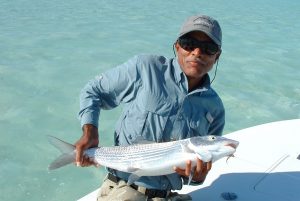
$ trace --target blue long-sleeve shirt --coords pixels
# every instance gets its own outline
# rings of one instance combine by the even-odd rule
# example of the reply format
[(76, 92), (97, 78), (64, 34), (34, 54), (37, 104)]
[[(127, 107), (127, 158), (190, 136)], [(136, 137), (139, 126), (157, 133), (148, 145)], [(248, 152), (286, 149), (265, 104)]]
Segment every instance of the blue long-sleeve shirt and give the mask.
[[(213, 134), (211, 135), (221, 135), (222, 133), (225, 121), (223, 104), (216, 92), (210, 86), (210, 80), (208, 75), (205, 76), (202, 86), (188, 93), (188, 85), (187, 78), (181, 69), (176, 59), (168, 59), (162, 56), (146, 55), (140, 55), (134, 57), (123, 64), (107, 71), (101, 74), (87, 84), (80, 93), (80, 108), (79, 117), (82, 126), (86, 124), (92, 124), (98, 128), (99, 114), (101, 109), (111, 109), (118, 106), (122, 103), (124, 106), (123, 111), (116, 125), (115, 132), (115, 145), (129, 145), (136, 142), (139, 139), (160, 142), (182, 139), (194, 136)], [(135, 184), (144, 186), (147, 188), (166, 190), (182, 188), (182, 178), (175, 173), (170, 175), (153, 177), (141, 177)], [(118, 171), (113, 171), (117, 176), (127, 180), (129, 174)]]

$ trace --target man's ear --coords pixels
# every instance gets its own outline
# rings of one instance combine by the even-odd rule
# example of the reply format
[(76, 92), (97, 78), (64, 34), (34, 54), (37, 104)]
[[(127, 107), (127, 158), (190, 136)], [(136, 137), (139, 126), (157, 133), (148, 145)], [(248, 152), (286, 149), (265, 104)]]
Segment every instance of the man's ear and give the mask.
[(175, 57), (176, 57), (178, 50), (179, 46), (177, 42), (176, 41), (173, 45), (173, 52)]
[(176, 42), (175, 41), (174, 46), (176, 50), (176, 54), (178, 52), (179, 46), (178, 42)]
[(213, 63), (217, 63), (217, 61), (218, 61), (220, 56), (222, 52), (222, 50), (220, 49), (216, 56), (215, 62)]

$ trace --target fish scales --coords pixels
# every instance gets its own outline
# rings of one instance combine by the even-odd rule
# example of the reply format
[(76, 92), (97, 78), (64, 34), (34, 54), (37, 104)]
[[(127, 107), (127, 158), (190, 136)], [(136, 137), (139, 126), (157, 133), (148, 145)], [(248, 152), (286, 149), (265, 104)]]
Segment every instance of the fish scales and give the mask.
[(107, 148), (108, 147), (99, 148), (95, 153), (95, 157), (97, 161), (99, 163), (107, 161), (108, 162), (123, 163), (127, 161), (133, 161), (131, 160), (143, 162), (156, 160), (159, 158), (170, 155), (170, 153), (182, 151), (181, 146), (179, 143), (175, 143), (163, 144), (157, 143), (155, 144), (149, 144), (137, 146), (132, 146)]

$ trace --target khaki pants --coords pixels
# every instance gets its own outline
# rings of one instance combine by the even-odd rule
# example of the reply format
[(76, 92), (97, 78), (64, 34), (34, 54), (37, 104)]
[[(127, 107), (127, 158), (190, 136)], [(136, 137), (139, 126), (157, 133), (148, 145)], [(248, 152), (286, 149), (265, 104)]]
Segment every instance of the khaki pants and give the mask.
[(97, 196), (97, 201), (190, 201), (193, 199), (188, 195), (180, 194), (171, 192), (169, 196), (166, 198), (156, 198), (148, 199), (146, 195), (138, 191), (127, 185), (125, 181), (120, 181), (116, 183), (108, 179), (105, 179), (103, 184), (101, 187), (99, 192)]

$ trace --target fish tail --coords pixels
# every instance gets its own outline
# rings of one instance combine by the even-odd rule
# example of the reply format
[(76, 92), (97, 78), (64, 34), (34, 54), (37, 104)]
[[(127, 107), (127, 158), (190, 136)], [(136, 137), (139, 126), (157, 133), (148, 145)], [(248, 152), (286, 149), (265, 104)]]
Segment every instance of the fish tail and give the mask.
[(53, 170), (69, 164), (75, 161), (75, 146), (71, 144), (61, 140), (55, 137), (48, 135), (48, 139), (49, 143), (56, 147), (58, 149), (59, 149), (62, 154), (57, 158), (48, 166), (48, 170)]

